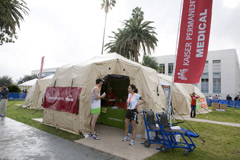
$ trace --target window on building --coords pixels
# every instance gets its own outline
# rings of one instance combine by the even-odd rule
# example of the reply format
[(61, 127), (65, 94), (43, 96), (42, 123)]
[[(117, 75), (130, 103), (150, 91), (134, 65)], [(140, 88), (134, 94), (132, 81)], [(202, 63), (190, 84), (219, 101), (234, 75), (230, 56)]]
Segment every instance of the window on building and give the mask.
[(216, 64), (221, 63), (221, 60), (213, 60), (213, 63)]
[(170, 75), (170, 77), (173, 73), (173, 63), (168, 63), (168, 75)]
[(221, 60), (213, 60), (212, 68), (213, 70), (213, 93), (221, 93)]
[[(50, 71), (48, 72), (44, 71), (46, 72), (42, 72), (42, 77), (41, 78), (43, 78), (53, 74), (55, 74), (55, 72), (51, 71), (53, 72)], [(40, 72), (39, 74), (38, 72), (37, 77), (40, 78)]]
[(221, 93), (221, 72), (213, 72), (213, 93)]
[(165, 74), (165, 64), (160, 64), (159, 67), (159, 72), (163, 74)]
[(208, 71), (208, 62), (207, 60), (205, 64), (204, 71), (203, 72), (207, 73)]
[(203, 73), (201, 79), (201, 91), (204, 93), (208, 93), (209, 84), (208, 81), (209, 81), (208, 77), (208, 73)]
[(221, 72), (221, 60), (213, 60), (213, 62), (212, 66), (213, 72)]

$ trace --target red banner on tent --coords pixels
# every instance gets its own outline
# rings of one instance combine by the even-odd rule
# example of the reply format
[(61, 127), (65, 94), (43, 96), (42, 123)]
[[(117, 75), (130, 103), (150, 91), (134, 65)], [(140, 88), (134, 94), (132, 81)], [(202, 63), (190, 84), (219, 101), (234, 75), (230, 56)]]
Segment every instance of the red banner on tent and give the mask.
[(46, 108), (60, 111), (67, 112), (75, 114), (78, 114), (79, 98), (82, 88), (74, 87), (48, 87), (46, 90), (45, 94), (44, 99), (43, 107)]
[(212, 7), (212, 0), (184, 0), (183, 7), (181, 25), (180, 32), (178, 49), (174, 79), (174, 82), (183, 83), (195, 84), (199, 82), (201, 76), (204, 68), (207, 56), (210, 30), (211, 21)]

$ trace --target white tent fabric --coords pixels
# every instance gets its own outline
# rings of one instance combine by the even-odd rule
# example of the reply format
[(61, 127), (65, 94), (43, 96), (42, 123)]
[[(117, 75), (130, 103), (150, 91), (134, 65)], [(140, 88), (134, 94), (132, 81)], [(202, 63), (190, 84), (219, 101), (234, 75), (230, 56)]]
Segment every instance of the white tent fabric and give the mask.
[[(142, 66), (138, 63), (131, 61), (117, 54), (106, 54), (108, 55), (97, 56), (93, 58), (77, 63), (71, 64), (58, 68), (49, 86), (52, 87), (78, 87), (82, 88), (79, 99), (80, 100), (79, 107), (79, 115), (44, 108), (44, 112), (43, 123), (49, 125), (65, 130), (73, 132), (77, 134), (82, 133), (86, 133), (90, 131), (90, 123), (91, 117), (90, 113), (91, 99), (91, 90), (95, 84), (95, 80), (98, 78), (103, 78), (108, 75), (113, 75), (111, 74), (119, 75), (128, 76), (130, 80), (130, 84), (134, 84), (138, 89), (139, 93), (147, 103), (138, 107), (139, 112), (146, 108), (151, 108), (154, 112), (158, 112), (162, 111), (162, 108), (166, 106), (166, 100), (158, 77), (158, 73), (154, 70), (150, 68)], [(137, 133), (144, 135), (144, 130), (145, 128), (143, 120), (139, 115), (139, 123), (137, 128)]]
[(18, 85), (20, 87), (30, 87), (34, 85), (38, 79), (36, 78), (31, 80), (30, 80)]
[(50, 82), (53, 76), (53, 75), (54, 74), (50, 75), (41, 79), (38, 79), (35, 83), (28, 91), (27, 96), (24, 102), (23, 107), (26, 107), (32, 109), (43, 109), (42, 103), (43, 105), (43, 100), (46, 89)]

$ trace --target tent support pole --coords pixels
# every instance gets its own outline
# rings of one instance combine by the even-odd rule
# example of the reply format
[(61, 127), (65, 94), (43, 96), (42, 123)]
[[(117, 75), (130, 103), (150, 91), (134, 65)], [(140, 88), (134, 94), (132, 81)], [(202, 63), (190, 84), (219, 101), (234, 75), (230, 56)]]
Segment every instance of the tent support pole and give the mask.
[(9, 105), (6, 107), (8, 108), (14, 105), (14, 103)]
[(32, 115), (36, 113), (38, 110), (34, 110), (36, 111), (32, 112)]
[(170, 119), (170, 125), (172, 125), (172, 103), (171, 105), (172, 97), (172, 90), (174, 83), (174, 78), (176, 66), (175, 63), (176, 65), (176, 58), (178, 47), (179, 36), (180, 30), (180, 26), (182, 14), (183, 0), (181, 0), (180, 9), (179, 20), (178, 24), (178, 28), (176, 40), (175, 52), (174, 59), (173, 67), (172, 82), (170, 88), (170, 95), (168, 96), (167, 107), (167, 111), (166, 109), (168, 116), (169, 121)]
[(19, 106), (16, 110), (20, 109), (21, 108), (23, 107)]

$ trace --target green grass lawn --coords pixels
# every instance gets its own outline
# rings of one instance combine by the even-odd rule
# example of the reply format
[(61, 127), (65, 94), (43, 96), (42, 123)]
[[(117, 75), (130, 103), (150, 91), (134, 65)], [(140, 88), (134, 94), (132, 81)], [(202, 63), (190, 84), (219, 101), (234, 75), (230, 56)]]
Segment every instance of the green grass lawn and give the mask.
[[(240, 123), (240, 109), (236, 108), (227, 108), (227, 111), (223, 112), (219, 111), (213, 111), (207, 114), (201, 114), (196, 116), (196, 118), (209, 120), (225, 122)], [(209, 109), (212, 109), (210, 106)]]
[[(220, 125), (213, 124), (207, 123), (193, 122), (187, 121), (201, 137), (205, 140), (205, 141), (204, 145), (200, 138), (192, 138), (197, 147), (193, 152), (190, 152), (188, 156), (184, 156), (184, 149), (178, 149), (176, 148), (169, 151), (165, 153), (159, 152), (156, 154), (148, 158), (148, 160), (183, 160), (187, 159), (192, 160), (239, 160), (240, 158), (240, 149), (239, 145), (240, 139), (240, 128)], [(181, 127), (185, 128), (189, 125), (185, 124), (182, 124)]]
[[(183, 160), (187, 159), (192, 160), (192, 159), (197, 160), (238, 160), (240, 156), (240, 148), (239, 144), (240, 140), (240, 128), (220, 125), (214, 124), (188, 121), (179, 125), (186, 129), (191, 129), (188, 124), (189, 123), (200, 136), (202, 138), (192, 138), (197, 147), (196, 149), (187, 156), (184, 155), (184, 149), (172, 149), (165, 153), (159, 152), (148, 158), (150, 160)], [(43, 111), (39, 111), (20, 108), (15, 104), (22, 104), (24, 101), (8, 101), (7, 116), (18, 121), (34, 127), (41, 130), (69, 140), (73, 141), (84, 137), (76, 135), (64, 131), (58, 130), (52, 127), (47, 126), (40, 123), (32, 120), (32, 118), (42, 118), (43, 114)], [(197, 116), (197, 118), (207, 119), (212, 120), (219, 121), (240, 123), (240, 110), (231, 108), (228, 108), (227, 112), (214, 112)], [(201, 139), (205, 139), (205, 143), (203, 143)], [(142, 149), (147, 149), (146, 147)]]
[(21, 104), (24, 102), (22, 101), (8, 101), (7, 108), (7, 117), (23, 123), (41, 130), (49, 133), (60, 137), (68, 140), (73, 141), (84, 137), (81, 135), (77, 135), (64, 131), (56, 129), (56, 128), (44, 125), (39, 122), (32, 120), (32, 118), (42, 118), (43, 116), (43, 110), (39, 110), (27, 109), (20, 107), (17, 105), (15, 104)]
[[(192, 138), (194, 141), (197, 147), (194, 151), (187, 156), (184, 155), (184, 149), (179, 149), (175, 148), (166, 153), (159, 152), (156, 154), (148, 158), (150, 160), (160, 159), (163, 160), (167, 159), (176, 160), (186, 159), (203, 160), (201, 159), (214, 160), (216, 159), (221, 160), (232, 160), (236, 159), (236, 160), (240, 159), (240, 149), (239, 145), (240, 139), (240, 128), (228, 126), (206, 123), (188, 121), (179, 125), (182, 127), (191, 130), (189, 123), (205, 142), (204, 145), (200, 138)], [(196, 118), (216, 121), (225, 122), (240, 123), (240, 109), (234, 108), (227, 108), (227, 111), (223, 112), (217, 111), (213, 111), (209, 113), (205, 114), (197, 115)], [(210, 106), (209, 109), (213, 109)]]

